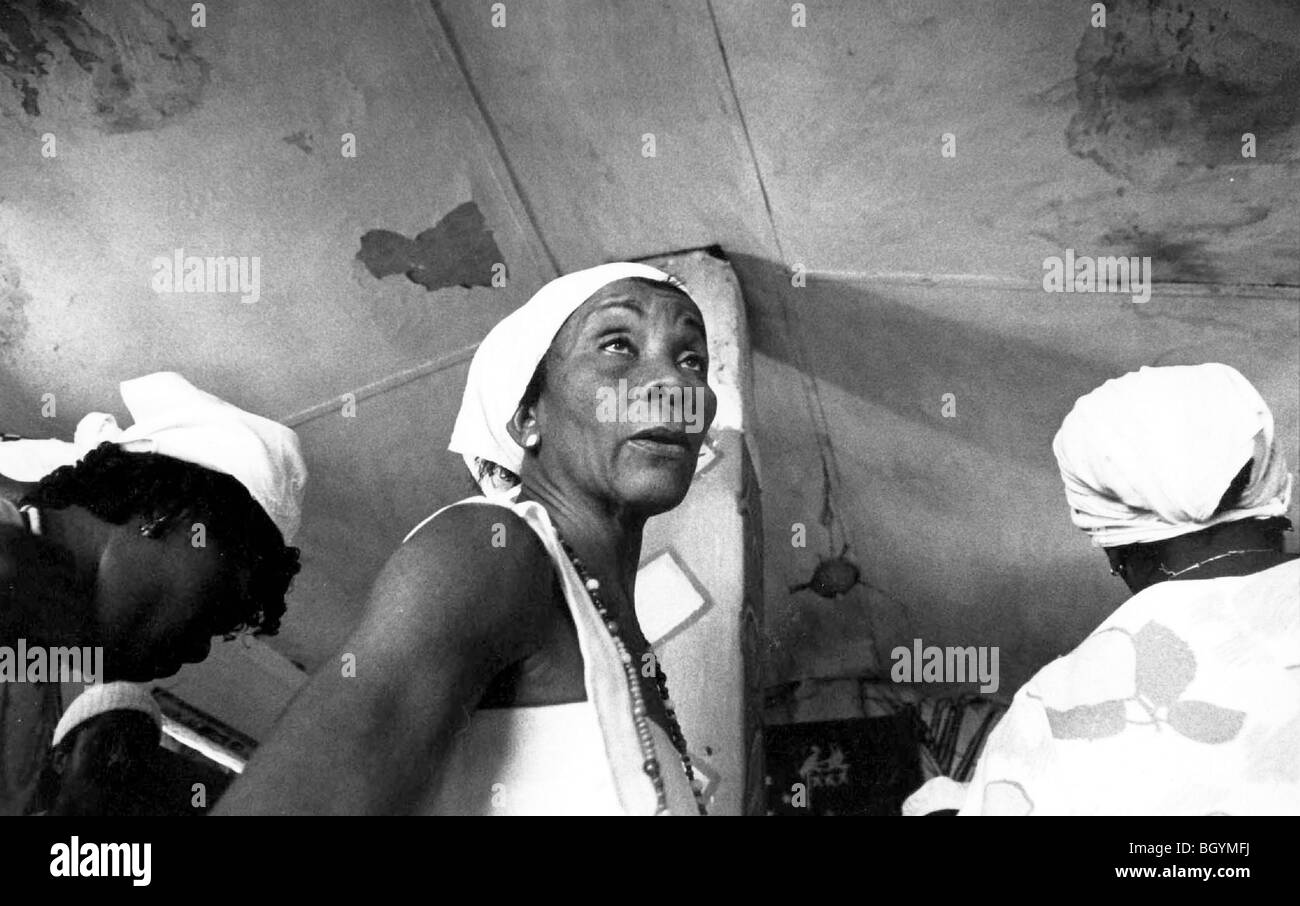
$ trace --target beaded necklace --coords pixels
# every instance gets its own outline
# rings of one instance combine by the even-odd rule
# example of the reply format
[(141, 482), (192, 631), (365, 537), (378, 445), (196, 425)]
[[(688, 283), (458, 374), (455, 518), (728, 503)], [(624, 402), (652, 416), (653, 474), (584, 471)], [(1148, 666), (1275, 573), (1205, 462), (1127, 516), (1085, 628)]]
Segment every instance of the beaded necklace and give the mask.
[[(609, 632), (623, 666), (633, 705), (633, 717), (643, 758), (643, 770), (650, 778), (654, 787), (657, 803), (656, 814), (663, 814), (668, 812), (666, 792), (659, 761), (654, 745), (648, 714), (633, 655), (622, 637), (620, 628), (601, 596), (599, 581), (589, 574), (584, 564), (557, 529), (556, 533), (562, 547), (578, 574), (606, 628)], [(669, 696), (666, 677), (660, 664), (655, 663), (657, 689), (667, 717), (669, 737), (679, 754), (683, 770), (690, 785), (700, 815), (707, 815), (702, 785), (696, 780), (686, 743)]]
[(1257, 553), (1272, 552), (1272, 549), (1246, 549), (1244, 550), (1232, 550), (1195, 563), (1183, 569), (1176, 572), (1170, 570), (1161, 562), (1159, 566), (1160, 571), (1168, 578), (1172, 578), (1176, 577), (1200, 567), (1205, 564), (1231, 556), (1244, 554)]

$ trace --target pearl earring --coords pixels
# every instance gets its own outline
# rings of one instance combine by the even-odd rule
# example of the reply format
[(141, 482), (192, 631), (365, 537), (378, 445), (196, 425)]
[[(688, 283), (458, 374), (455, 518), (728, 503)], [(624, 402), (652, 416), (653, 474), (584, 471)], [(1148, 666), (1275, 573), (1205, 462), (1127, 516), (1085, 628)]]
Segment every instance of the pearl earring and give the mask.
[(535, 433), (531, 433), (525, 437), (524, 443), (524, 447), (530, 449), (535, 448), (539, 441), (539, 436)]

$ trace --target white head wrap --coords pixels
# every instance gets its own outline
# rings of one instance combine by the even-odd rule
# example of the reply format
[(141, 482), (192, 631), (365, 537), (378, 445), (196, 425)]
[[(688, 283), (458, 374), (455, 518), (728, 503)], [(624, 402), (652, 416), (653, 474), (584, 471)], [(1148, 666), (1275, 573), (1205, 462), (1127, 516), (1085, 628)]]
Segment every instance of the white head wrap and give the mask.
[(245, 411), (193, 386), (181, 374), (161, 372), (120, 383), (120, 394), (135, 423), (123, 431), (111, 413), (89, 413), (78, 423), (72, 443), (55, 439), (0, 442), (0, 473), (18, 481), (36, 482), (59, 467), (74, 464), (102, 442), (115, 442), (126, 452), (154, 452), (228, 474), (240, 481), (279, 529), (286, 544), (291, 543), (300, 523), (302, 499), (307, 473), (297, 434), (288, 427)]
[(670, 283), (670, 275), (647, 265), (632, 263), (611, 263), (568, 274), (550, 281), (519, 308), (496, 325), (482, 341), (470, 365), (466, 387), (448, 449), (461, 455), (486, 496), (518, 494), (518, 487), (508, 488), (489, 477), (479, 479), (477, 460), (488, 460), (519, 475), (525, 452), (506, 429), (537, 368), (563, 324), (591, 296), (606, 285), (627, 278), (641, 278)]
[[(1272, 413), (1256, 389), (1236, 370), (1224, 364), (1212, 363), (1193, 366), (1146, 367), (1107, 382), (1079, 400), (1064, 421), (1053, 443), (1074, 523), (1092, 536), (1094, 545), (1104, 547), (1159, 541), (1228, 521), (1284, 515), (1289, 507), (1292, 479), (1275, 438)], [(1214, 513), (1236, 474), (1253, 458), (1250, 478), (1239, 500), (1228, 511)]]
[(115, 710), (130, 710), (148, 714), (161, 729), (163, 713), (146, 686), (128, 682), (93, 684), (73, 700), (57, 724), (53, 736), (51, 746), (56, 746), (74, 729), (95, 716)]

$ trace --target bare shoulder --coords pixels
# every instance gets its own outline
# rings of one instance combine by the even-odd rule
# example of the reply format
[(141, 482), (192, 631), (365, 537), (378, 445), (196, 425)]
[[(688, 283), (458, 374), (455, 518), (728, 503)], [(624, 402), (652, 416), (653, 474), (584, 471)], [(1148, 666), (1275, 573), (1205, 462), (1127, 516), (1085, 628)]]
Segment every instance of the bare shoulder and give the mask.
[(554, 608), (544, 608), (552, 583), (552, 568), (540, 538), (510, 509), (475, 504), (450, 508), (422, 526), (391, 557), (373, 586), (365, 614), (341, 652), (355, 669), (346, 673), (333, 664), (324, 665), (289, 707), (269, 740), (261, 746), (248, 770), (221, 802), (224, 813), (387, 813), (411, 811), (430, 787), (454, 738), (490, 683), (504, 668), (535, 653), (554, 626)]
[(399, 548), (397, 554), (413, 568), (426, 571), (436, 567), (440, 573), (473, 574), (475, 583), (498, 584), (493, 574), (505, 574), (507, 578), (515, 580), (550, 571), (550, 561), (542, 542), (526, 521), (507, 506), (489, 505), (453, 505), (425, 523)]
[(482, 644), (504, 657), (522, 656), (533, 639), (540, 637), (553, 614), (550, 604), (553, 568), (544, 546), (528, 524), (509, 508), (490, 505), (453, 506), (421, 526), (390, 558), (375, 585), (368, 616), (372, 619), (401, 622), (408, 630), (418, 631), (430, 643)]

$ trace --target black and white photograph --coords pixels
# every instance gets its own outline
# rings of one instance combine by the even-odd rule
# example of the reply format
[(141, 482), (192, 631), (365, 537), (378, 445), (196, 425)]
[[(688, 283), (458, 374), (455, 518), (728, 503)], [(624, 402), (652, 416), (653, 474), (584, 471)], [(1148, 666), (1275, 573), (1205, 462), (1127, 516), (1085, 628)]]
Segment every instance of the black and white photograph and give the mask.
[[(1300, 2), (1278, 0), (0, 0), (0, 816), (77, 818), (248, 816), (1191, 817), (1300, 814), (1300, 108)], [(1103, 876), (1250, 877), (1249, 846), (1206, 831), (1132, 837), (1090, 868)], [(111, 833), (66, 835), (32, 873), (147, 878), (142, 851), (108, 860)]]

